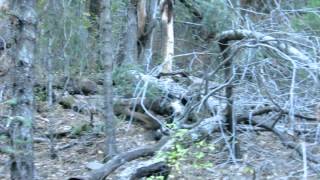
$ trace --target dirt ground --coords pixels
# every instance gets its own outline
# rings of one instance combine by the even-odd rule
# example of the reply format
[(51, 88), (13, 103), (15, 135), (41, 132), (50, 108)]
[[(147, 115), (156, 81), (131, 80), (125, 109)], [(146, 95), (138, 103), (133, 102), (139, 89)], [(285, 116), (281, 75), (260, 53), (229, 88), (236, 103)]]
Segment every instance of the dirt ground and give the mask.
[[(218, 179), (225, 180), (267, 179), (303, 179), (304, 170), (302, 158), (294, 151), (283, 146), (278, 138), (269, 132), (263, 132), (245, 131), (240, 134), (240, 139), (242, 155), (242, 159), (236, 163), (232, 163), (229, 154), (228, 147), (225, 142), (220, 133), (216, 133), (202, 145), (195, 145), (188, 149), (184, 156), (179, 159), (173, 167), (169, 179), (194, 180), (211, 180)], [(90, 171), (86, 167), (87, 162), (102, 161), (102, 149), (104, 140), (103, 131), (98, 127), (102, 127), (102, 122), (98, 116), (94, 118), (94, 128), (78, 132), (74, 132), (73, 128), (82, 123), (89, 123), (89, 116), (84, 115), (73, 111), (56, 107), (54, 111), (42, 113), (36, 115), (35, 132), (35, 155), (36, 175), (39, 180), (61, 180), (71, 176), (80, 176)], [(129, 124), (128, 120), (118, 119), (116, 137), (119, 152), (123, 152), (155, 143), (150, 137), (150, 133), (136, 123)], [(72, 132), (60, 137), (56, 136), (55, 146), (58, 150), (56, 159), (50, 159), (49, 147), (46, 136), (44, 134), (48, 133), (48, 118), (52, 119), (55, 132)], [(9, 159), (8, 155), (0, 154), (0, 179), (9, 179)], [(315, 174), (311, 168), (317, 166), (313, 164), (309, 164), (309, 168), (307, 172), (308, 179), (320, 179), (320, 174)], [(320, 154), (320, 145), (310, 144), (306, 147), (312, 148)], [(127, 163), (128, 165), (144, 159), (140, 159)], [(117, 179), (115, 175), (111, 175), (108, 179)], [(122, 170), (125, 166), (119, 168), (114, 174)]]

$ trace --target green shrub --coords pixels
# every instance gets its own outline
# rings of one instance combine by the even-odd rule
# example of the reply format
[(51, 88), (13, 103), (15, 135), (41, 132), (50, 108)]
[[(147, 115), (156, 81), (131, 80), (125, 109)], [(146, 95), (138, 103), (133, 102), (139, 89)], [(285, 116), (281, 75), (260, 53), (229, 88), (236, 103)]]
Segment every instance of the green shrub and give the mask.
[[(301, 14), (298, 16), (293, 18), (292, 20), (293, 28), (298, 31), (304, 30), (305, 31), (310, 31), (314, 32), (318, 34), (320, 33), (320, 17), (319, 13), (315, 12), (308, 12), (306, 11), (305, 13)], [(310, 0), (309, 2), (308, 0), (307, 8), (316, 8), (320, 7), (320, 1), (318, 0)]]
[[(134, 93), (136, 91), (140, 91), (142, 87), (143, 83), (142, 85), (141, 83), (139, 87), (137, 87), (138, 83), (139, 80), (134, 77), (130, 71), (132, 71), (143, 72), (143, 71), (139, 66), (129, 65), (122, 65), (122, 66), (115, 68), (114, 72), (113, 73), (113, 80), (115, 84), (115, 90), (118, 95), (125, 96), (129, 96), (131, 97)], [(161, 91), (157, 88), (149, 85), (146, 94), (147, 97), (153, 99), (157, 97), (161, 94)]]

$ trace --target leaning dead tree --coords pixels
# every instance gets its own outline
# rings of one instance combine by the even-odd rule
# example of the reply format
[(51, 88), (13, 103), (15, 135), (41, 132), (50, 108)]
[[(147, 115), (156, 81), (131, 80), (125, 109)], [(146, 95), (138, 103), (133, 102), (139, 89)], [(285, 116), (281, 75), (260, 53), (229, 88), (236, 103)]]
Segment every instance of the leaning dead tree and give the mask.
[(161, 0), (160, 3), (161, 22), (161, 26), (163, 35), (162, 40), (163, 38), (162, 51), (162, 55), (164, 60), (162, 70), (163, 73), (168, 73), (172, 71), (172, 64), (174, 52), (174, 38), (173, 9), (174, 2), (171, 0)]
[[(224, 80), (223, 84), (198, 78), (182, 72), (159, 73), (159, 71), (151, 71), (151, 74), (145, 74), (133, 71), (131, 73), (139, 80), (137, 96), (132, 100), (133, 104), (128, 104), (128, 109), (133, 115), (138, 105), (147, 117), (144, 121), (150, 119), (151, 123), (155, 123), (162, 131), (165, 137), (157, 144), (151, 147), (144, 147), (133, 150), (117, 155), (97, 170), (93, 170), (87, 176), (71, 178), (72, 179), (86, 179), (90, 180), (103, 179), (107, 177), (125, 163), (143, 157), (150, 157), (149, 160), (127, 167), (121, 172), (117, 172), (118, 179), (134, 179), (134, 177), (150, 176), (154, 173), (164, 172), (168, 173), (171, 169), (166, 166), (166, 159), (160, 159), (155, 157), (156, 152), (167, 152), (177, 143), (187, 148), (194, 143), (207, 138), (214, 132), (220, 132), (225, 140), (229, 151), (231, 162), (237, 160), (237, 155), (240, 145), (233, 142), (238, 140), (237, 133), (240, 123), (245, 125), (270, 131), (276, 135), (281, 141), (283, 145), (295, 151), (300, 155), (307, 154), (306, 158), (310, 165), (320, 163), (320, 158), (308, 150), (304, 153), (300, 146), (300, 140), (290, 135), (277, 126), (281, 118), (300, 119), (304, 121), (315, 122), (316, 117), (298, 113), (292, 110), (290, 106), (281, 106), (269, 92), (265, 91), (269, 104), (264, 107), (256, 107), (252, 110), (237, 108), (244, 111), (235, 110), (239, 91), (237, 85), (240, 76), (236, 74), (236, 64), (235, 57), (241, 49), (252, 48), (263, 48), (264, 51), (268, 51), (268, 55), (282, 59), (287, 61), (293, 65), (299, 62), (309, 63), (311, 57), (301, 50), (297, 48), (290, 42), (269, 36), (262, 33), (245, 30), (233, 30), (223, 32), (217, 36), (217, 41), (220, 45), (222, 57), (219, 64), (210, 75), (214, 75), (223, 68)], [(175, 128), (168, 128), (166, 118), (148, 105), (146, 93), (149, 87), (154, 87), (162, 91), (163, 97), (169, 103), (163, 103), (163, 108), (169, 107), (173, 109), (171, 120)], [(175, 132), (180, 129), (186, 129), (186, 133), (178, 139), (174, 137)], [(262, 120), (268, 113), (273, 115), (266, 121)], [(262, 77), (256, 79), (260, 89), (261, 82)], [(223, 92), (223, 98), (215, 96), (218, 93)], [(289, 91), (295, 86), (290, 82)], [(294, 94), (290, 94), (288, 99), (292, 98)], [(203, 84), (207, 84), (206, 89), (204, 88)]]

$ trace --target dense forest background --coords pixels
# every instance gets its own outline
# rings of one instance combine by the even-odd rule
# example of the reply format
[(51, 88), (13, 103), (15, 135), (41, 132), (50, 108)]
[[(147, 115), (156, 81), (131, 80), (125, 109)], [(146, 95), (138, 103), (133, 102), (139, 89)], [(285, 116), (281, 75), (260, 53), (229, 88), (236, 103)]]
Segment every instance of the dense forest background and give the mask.
[(43, 179), (97, 180), (104, 179), (145, 179), (149, 180), (176, 179), (320, 179), (320, 0), (116, 0), (0, 0), (0, 179), (24, 180)]

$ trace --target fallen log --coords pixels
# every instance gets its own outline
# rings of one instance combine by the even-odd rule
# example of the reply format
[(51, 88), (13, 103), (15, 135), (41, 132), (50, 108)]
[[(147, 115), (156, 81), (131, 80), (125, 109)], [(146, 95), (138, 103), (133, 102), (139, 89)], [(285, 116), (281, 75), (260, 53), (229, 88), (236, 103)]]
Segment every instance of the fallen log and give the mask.
[[(191, 145), (195, 142), (200, 141), (207, 137), (215, 131), (219, 130), (221, 123), (225, 123), (225, 117), (222, 115), (218, 115), (213, 117), (205, 119), (192, 129), (188, 130), (182, 138), (178, 139), (173, 138), (171, 139), (167, 138), (163, 139), (156, 145), (151, 147), (141, 148), (123, 153), (115, 157), (105, 164), (99, 169), (91, 172), (86, 176), (69, 178), (69, 180), (100, 180), (105, 178), (113, 172), (119, 167), (130, 161), (137, 159), (141, 157), (152, 156), (159, 150), (163, 152), (169, 151), (177, 141), (187, 147)], [(142, 175), (147, 176), (146, 174), (150, 175), (155, 172), (153, 169), (162, 169), (159, 167), (167, 167), (163, 161), (155, 158), (151, 158), (151, 159), (143, 163), (135, 164), (135, 168), (131, 168), (130, 173), (124, 173), (129, 171), (128, 169), (123, 172), (120, 172), (120, 177), (127, 177), (127, 179), (133, 179), (137, 177), (141, 177)], [(262, 124), (254, 119), (251, 120), (252, 125), (258, 125), (258, 127), (264, 128), (276, 134), (280, 139), (283, 145), (289, 148), (293, 149), (298, 152), (299, 156), (303, 154), (297, 143), (291, 138), (271, 127), (265, 124)], [(270, 108), (264, 108), (266, 109), (259, 110), (252, 113), (255, 116), (262, 115), (267, 112), (271, 112), (273, 110)], [(307, 152), (307, 157), (310, 162), (320, 163), (320, 160), (309, 152)], [(242, 115), (240, 119), (241, 122), (249, 124), (249, 115)], [(127, 174), (127, 176), (123, 175)]]
[[(109, 161), (101, 168), (97, 170), (90, 172), (88, 175), (80, 177), (72, 177), (68, 180), (101, 180), (105, 178), (109, 175), (119, 167), (128, 162), (137, 159), (141, 157), (151, 156), (155, 154), (155, 152), (159, 150), (163, 151), (167, 151), (171, 149), (172, 145), (175, 144), (177, 139), (172, 139), (166, 138), (162, 138), (157, 145), (151, 147), (141, 148), (129, 151), (116, 156)], [(218, 114), (217, 116), (210, 118), (204, 120), (196, 126), (187, 132), (183, 137), (183, 142), (186, 146), (190, 146), (194, 142), (200, 141), (205, 138), (209, 136), (213, 131), (218, 130), (219, 126), (218, 127), (219, 121), (224, 121), (224, 117)], [(160, 160), (155, 161), (154, 159), (153, 163), (157, 162)]]
[[(280, 112), (287, 115), (289, 114), (289, 111), (284, 109), (279, 109), (275, 107), (266, 107), (259, 110), (252, 112), (251, 115), (254, 116), (263, 115), (272, 112), (276, 112), (280, 113)], [(297, 118), (303, 119), (309, 121), (317, 121), (317, 118), (315, 117), (311, 117), (296, 113), (292, 115), (294, 115)], [(248, 115), (239, 115), (237, 118), (237, 120), (239, 123), (247, 120), (248, 119)]]
[(154, 155), (154, 153), (162, 147), (168, 140), (168, 138), (162, 138), (159, 143), (153, 146), (135, 149), (127, 152), (122, 153), (116, 156), (111, 159), (99, 169), (93, 171), (88, 174), (88, 175), (80, 177), (72, 177), (68, 179), (70, 180), (102, 180), (104, 179), (119, 167), (128, 162), (139, 158)]
[(132, 165), (125, 168), (125, 170), (124, 170), (116, 176), (116, 179), (119, 180), (136, 180), (140, 179), (144, 177), (155, 176), (160, 176), (164, 177), (164, 178), (168, 176), (170, 172), (170, 166), (168, 166), (166, 162), (160, 161), (149, 160), (147, 161), (141, 162), (133, 164)]
[(296, 48), (286, 43), (281, 42), (281, 38), (280, 40), (262, 33), (248, 30), (244, 30), (238, 29), (240, 30), (228, 30), (223, 32), (218, 35), (217, 36), (218, 41), (222, 43), (225, 43), (229, 41), (237, 40), (241, 40), (247, 38), (251, 38), (257, 40), (257, 42), (264, 43), (268, 45), (270, 45), (270, 49), (272, 47), (276, 48), (281, 51), (279, 55), (280, 57), (285, 59), (290, 58), (296, 59), (304, 61), (308, 61), (309, 57), (307, 56)]
[[(191, 146), (194, 142), (198, 142), (204, 139), (210, 135), (215, 131), (219, 130), (219, 121), (224, 122), (224, 116), (218, 115), (217, 116), (205, 119), (200, 123), (193, 128), (189, 130), (180, 138), (172, 138), (165, 143), (159, 150), (161, 152), (166, 152), (171, 150), (176, 143), (180, 143), (186, 147)], [(161, 170), (162, 173), (161, 176), (166, 176), (169, 170), (169, 166), (165, 163), (165, 159), (163, 159), (156, 157), (154, 157), (146, 161), (138, 163), (128, 167), (117, 175), (117, 179), (123, 180), (130, 179), (134, 179), (148, 176)]]

